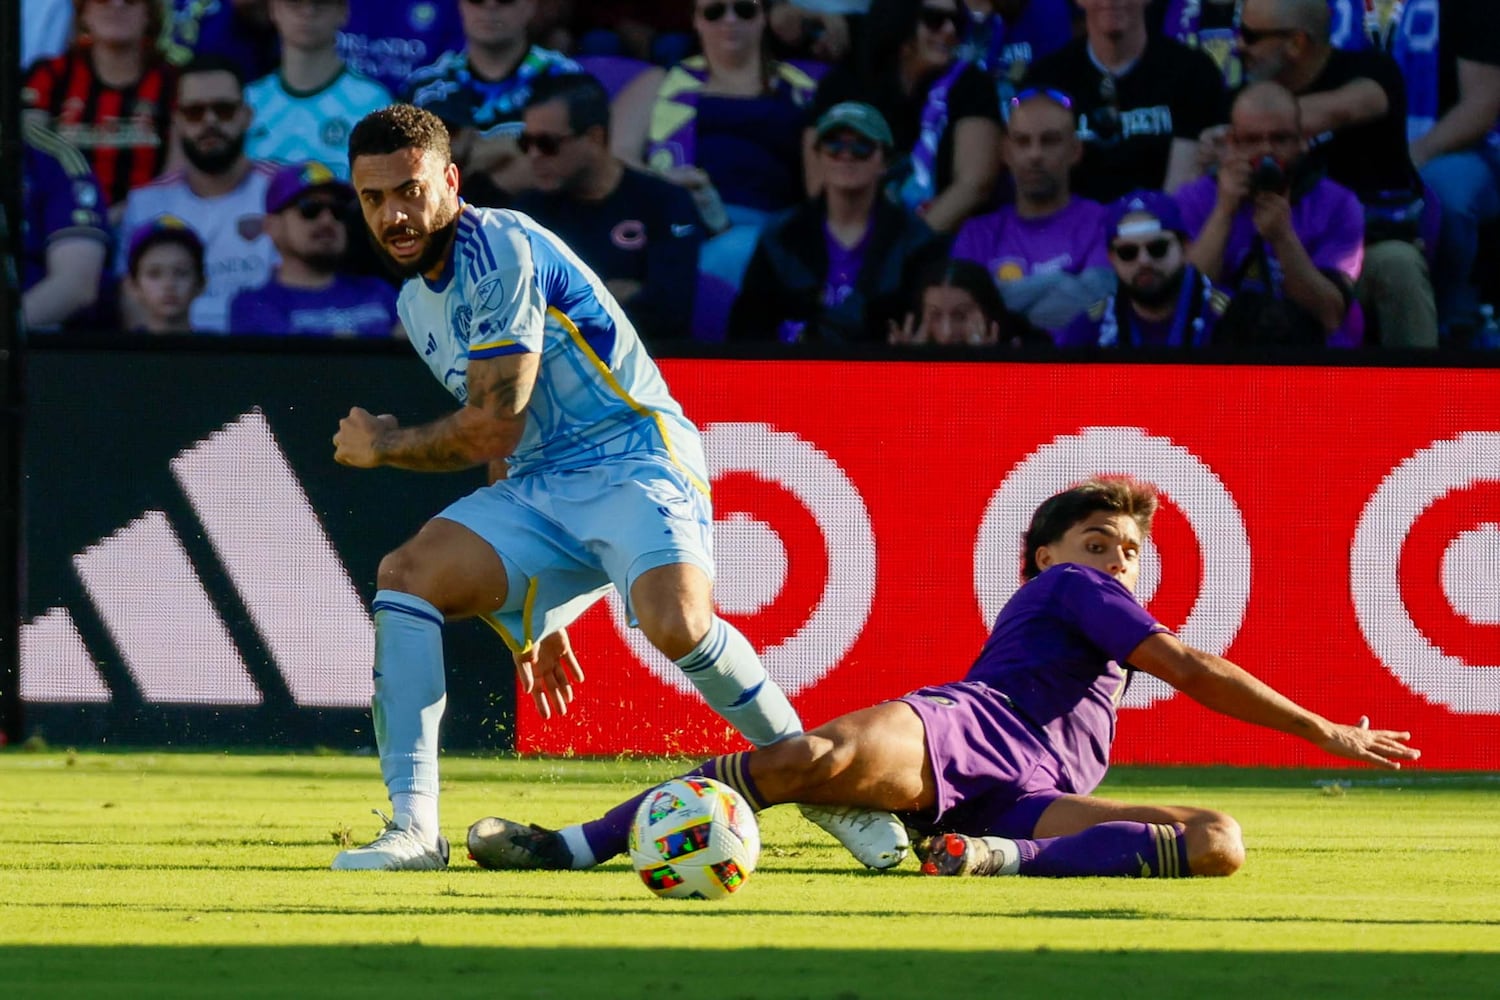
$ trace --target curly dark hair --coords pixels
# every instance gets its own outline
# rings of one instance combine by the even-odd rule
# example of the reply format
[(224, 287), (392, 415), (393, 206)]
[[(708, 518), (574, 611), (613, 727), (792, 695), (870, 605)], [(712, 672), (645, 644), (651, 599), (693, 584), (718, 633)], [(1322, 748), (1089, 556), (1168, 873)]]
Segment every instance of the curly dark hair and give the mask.
[(451, 149), (449, 132), (441, 119), (433, 113), (409, 104), (394, 104), (366, 115), (352, 130), (349, 140), (349, 157), (351, 165), (356, 158), (363, 155), (387, 155), (411, 147), (438, 154), (445, 164), (451, 161)]
[(1026, 581), (1035, 578), (1041, 571), (1035, 558), (1038, 548), (1059, 541), (1068, 530), (1098, 511), (1127, 515), (1139, 526), (1143, 540), (1149, 536), (1158, 504), (1157, 493), (1152, 485), (1127, 476), (1093, 477), (1047, 499), (1035, 511), (1024, 537), (1024, 559), (1021, 575)]

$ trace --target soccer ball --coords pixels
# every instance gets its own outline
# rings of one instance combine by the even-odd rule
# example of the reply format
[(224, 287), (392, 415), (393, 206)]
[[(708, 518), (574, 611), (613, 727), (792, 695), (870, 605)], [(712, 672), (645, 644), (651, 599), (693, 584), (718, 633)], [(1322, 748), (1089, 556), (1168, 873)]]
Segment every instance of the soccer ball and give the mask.
[(718, 899), (740, 890), (756, 866), (760, 849), (759, 828), (753, 812), (741, 795), (720, 781), (694, 776), (673, 779), (651, 790), (639, 806), (629, 836), (629, 851), (633, 866), (648, 889), (658, 896), (670, 898)]

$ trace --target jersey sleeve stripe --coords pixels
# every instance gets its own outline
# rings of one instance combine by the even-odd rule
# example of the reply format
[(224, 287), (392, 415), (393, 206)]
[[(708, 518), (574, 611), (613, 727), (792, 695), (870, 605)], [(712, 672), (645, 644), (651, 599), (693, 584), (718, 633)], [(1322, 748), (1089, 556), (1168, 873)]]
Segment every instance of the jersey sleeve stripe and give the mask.
[(571, 318), (555, 307), (549, 307), (547, 313), (561, 324), (579, 349), (595, 368), (606, 385), (636, 413), (653, 421), (662, 440), (671, 461), (692, 483), (705, 497), (710, 495), (710, 488), (682, 463), (673, 445), (664, 420), (659, 412), (646, 407), (633, 398), (618, 381), (608, 367), (593, 349)]
[(467, 356), (472, 360), (480, 360), (516, 354), (531, 353), (524, 345), (512, 340), (503, 340), (489, 343), (471, 346)]

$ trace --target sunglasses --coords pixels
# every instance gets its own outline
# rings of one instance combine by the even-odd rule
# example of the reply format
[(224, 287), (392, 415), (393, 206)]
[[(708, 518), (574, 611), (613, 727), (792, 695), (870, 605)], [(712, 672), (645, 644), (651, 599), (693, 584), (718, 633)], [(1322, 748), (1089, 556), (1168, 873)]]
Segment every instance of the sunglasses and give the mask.
[(575, 135), (560, 135), (545, 133), (534, 133), (524, 132), (517, 137), (517, 144), (522, 154), (529, 154), (533, 149), (540, 155), (549, 157), (557, 155), (566, 141), (576, 137)]
[(876, 143), (868, 139), (856, 137), (838, 138), (821, 140), (818, 145), (826, 155), (832, 156), (847, 155), (856, 160), (862, 161), (870, 159), (874, 154), (878, 147)]
[(1111, 246), (1111, 252), (1122, 261), (1126, 263), (1134, 262), (1143, 249), (1150, 259), (1159, 261), (1165, 259), (1171, 251), (1173, 244), (1172, 240), (1165, 238), (1158, 238), (1143, 244), (1131, 243), (1116, 243)]
[(698, 11), (704, 20), (711, 23), (719, 21), (725, 17), (726, 13), (732, 12), (735, 18), (741, 21), (752, 21), (760, 14), (761, 8), (758, 0), (737, 0), (731, 3), (721, 2), (709, 3)]
[(1050, 88), (1027, 88), (1015, 94), (1009, 101), (1010, 107), (1015, 108), (1027, 101), (1040, 97), (1044, 97), (1051, 100), (1066, 109), (1073, 110), (1073, 100), (1069, 95), (1062, 91)]
[(965, 26), (965, 19), (961, 11), (927, 7), (922, 7), (920, 16), (921, 22), (929, 31), (936, 33), (941, 31), (945, 25), (952, 25), (956, 33), (962, 34)]
[(323, 198), (306, 198), (296, 201), (293, 206), (302, 219), (309, 222), (314, 221), (321, 217), (325, 212), (331, 214), (336, 221), (341, 217), (345, 207), (344, 203)]
[(179, 104), (175, 110), (188, 122), (196, 124), (202, 122), (208, 114), (212, 114), (215, 119), (221, 122), (231, 121), (242, 107), (242, 103), (237, 101), (208, 101), (210, 102)]
[(1287, 28), (1277, 28), (1257, 29), (1241, 24), (1236, 27), (1236, 35), (1246, 46), (1252, 46), (1267, 38), (1280, 38), (1289, 37), (1299, 33), (1297, 29)]

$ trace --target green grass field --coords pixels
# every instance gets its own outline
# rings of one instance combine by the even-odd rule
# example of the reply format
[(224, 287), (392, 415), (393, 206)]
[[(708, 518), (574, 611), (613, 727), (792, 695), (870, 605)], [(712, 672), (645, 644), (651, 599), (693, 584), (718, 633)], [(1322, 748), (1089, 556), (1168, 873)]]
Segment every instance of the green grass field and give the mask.
[[(737, 897), (718, 903), (656, 900), (621, 860), (582, 873), (496, 873), (479, 870), (457, 849), (452, 869), (439, 873), (336, 873), (326, 870), (341, 831), (366, 841), (380, 826), (368, 808), (385, 804), (376, 762), (368, 757), (149, 753), (9, 753), (0, 756), (0, 997), (460, 996), (714, 1000), (740, 998), (1041, 997), (1500, 997), (1500, 785), (1492, 775), (1120, 769), (1101, 792), (1145, 801), (1188, 802), (1223, 808), (1241, 819), (1250, 853), (1246, 869), (1229, 880), (945, 880), (920, 877), (913, 862), (884, 875), (858, 870), (840, 847), (786, 806), (764, 813), (761, 868)], [(553, 824), (582, 819), (681, 767), (673, 761), (488, 760), (447, 758), (443, 806), (445, 829), (458, 841), (470, 820), (493, 813)], [(1330, 790), (1317, 784), (1337, 777), (1353, 783)]]

